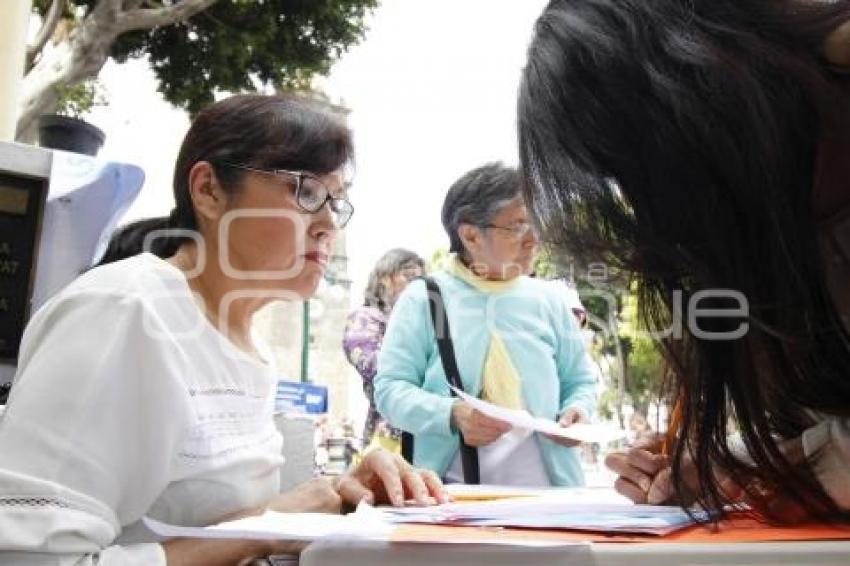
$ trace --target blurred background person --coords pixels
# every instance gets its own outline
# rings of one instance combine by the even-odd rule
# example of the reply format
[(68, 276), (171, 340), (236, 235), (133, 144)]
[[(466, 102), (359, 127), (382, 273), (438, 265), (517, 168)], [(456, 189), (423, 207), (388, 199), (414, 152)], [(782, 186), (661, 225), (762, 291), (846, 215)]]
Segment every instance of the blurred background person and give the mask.
[(416, 253), (405, 249), (397, 248), (388, 251), (377, 261), (370, 275), (364, 295), (364, 304), (353, 311), (348, 317), (342, 343), (346, 357), (362, 378), (363, 390), (370, 404), (362, 436), (364, 445), (381, 446), (393, 452), (400, 452), (401, 431), (393, 427), (379, 414), (375, 406), (373, 380), (377, 371), (377, 355), (383, 339), (389, 315), (397, 298), (410, 282), (423, 274), (425, 263)]
[[(575, 320), (567, 304), (563, 286), (528, 277), (539, 244), (520, 194), (520, 174), (514, 169), (495, 162), (465, 173), (449, 190), (442, 207), (442, 222), (450, 241), (450, 253), (442, 269), (433, 275), (443, 296), (458, 369), (465, 392), (502, 407), (528, 410), (533, 416), (559, 421), (563, 427), (591, 418), (596, 406), (595, 382)], [(380, 355), (375, 385), (375, 399), (379, 412), (400, 428), (414, 434), (414, 461), (453, 482), (464, 481), (459, 448), (459, 431), (468, 446), (477, 447), (481, 483), (509, 485), (583, 485), (584, 479), (575, 442), (559, 437), (546, 437), (512, 429), (509, 424), (483, 415), (466, 403), (452, 397), (436, 342), (425, 281), (412, 283), (400, 297), (391, 316)]]

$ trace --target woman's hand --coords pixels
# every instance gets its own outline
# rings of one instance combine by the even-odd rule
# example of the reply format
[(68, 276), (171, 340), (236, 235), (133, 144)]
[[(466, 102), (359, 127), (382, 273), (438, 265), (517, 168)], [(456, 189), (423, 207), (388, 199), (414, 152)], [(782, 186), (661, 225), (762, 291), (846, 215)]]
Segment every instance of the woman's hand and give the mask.
[(403, 506), (406, 500), (411, 499), (419, 505), (425, 505), (448, 502), (450, 499), (439, 478), (433, 471), (414, 468), (399, 455), (390, 453), (381, 449), (374, 449), (367, 453), (358, 466), (352, 468), (335, 482), (336, 491), (344, 504), (355, 506), (363, 500), (371, 504), (382, 504), (389, 503), (395, 506)]
[[(566, 409), (557, 422), (560, 426), (565, 428), (585, 420), (583, 414), (578, 408), (571, 407)], [(573, 447), (582, 443), (580, 441), (559, 436), (547, 434), (544, 434), (545, 437), (558, 444), (567, 447)]]
[[(652, 434), (641, 439), (629, 451), (612, 453), (606, 457), (605, 465), (619, 476), (614, 486), (618, 492), (636, 503), (645, 503), (653, 505), (668, 504), (690, 505), (694, 502), (698, 486), (697, 472), (692, 459), (686, 451), (681, 460), (681, 473), (682, 483), (678, 494), (672, 480), (672, 469), (667, 455), (662, 454), (661, 448), (664, 442), (664, 436), (660, 434)], [(741, 501), (744, 496), (744, 490), (730, 475), (717, 466), (713, 466), (714, 479), (720, 490), (729, 501)], [(678, 499), (679, 494), (685, 499)]]
[(475, 447), (489, 445), (511, 429), (512, 425), (503, 421), (485, 415), (468, 404), (462, 401), (456, 401), (453, 405), (451, 414), (452, 424), (462, 433), (464, 441), (469, 445)]
[(342, 506), (342, 498), (331, 482), (322, 478), (315, 478), (299, 485), (294, 488), (276, 496), (267, 504), (267, 509), (279, 512), (297, 512), (340, 513)]
[(605, 460), (605, 465), (619, 476), (615, 482), (614, 486), (617, 492), (637, 503), (645, 503), (660, 504), (668, 501), (674, 491), (670, 479), (670, 470), (668, 458), (660, 453), (664, 439), (663, 435), (655, 434), (643, 438), (627, 451), (610, 453)]

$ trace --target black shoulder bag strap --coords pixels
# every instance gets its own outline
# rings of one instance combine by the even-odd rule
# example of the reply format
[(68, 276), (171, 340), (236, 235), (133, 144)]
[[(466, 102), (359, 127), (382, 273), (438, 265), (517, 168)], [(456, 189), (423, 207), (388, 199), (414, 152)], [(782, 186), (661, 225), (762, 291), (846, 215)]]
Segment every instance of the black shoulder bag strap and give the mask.
[[(456, 389), (463, 391), (463, 385), (457, 365), (444, 301), (439, 286), (433, 278), (423, 277), (428, 293), (430, 311), (438, 348), (443, 368), (449, 384)], [(459, 432), (459, 446), (464, 479), (465, 484), (480, 484), (480, 473), (477, 449), (465, 443), (462, 433)], [(451, 396), (456, 397), (455, 391), (451, 390)]]

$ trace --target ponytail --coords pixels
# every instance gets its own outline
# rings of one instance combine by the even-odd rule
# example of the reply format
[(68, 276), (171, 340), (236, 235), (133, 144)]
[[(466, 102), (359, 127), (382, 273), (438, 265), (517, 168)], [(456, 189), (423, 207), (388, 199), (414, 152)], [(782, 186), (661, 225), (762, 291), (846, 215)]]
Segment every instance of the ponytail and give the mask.
[(157, 217), (140, 220), (127, 225), (116, 231), (112, 236), (104, 254), (96, 266), (103, 265), (131, 257), (147, 251), (163, 259), (173, 256), (183, 242), (190, 239), (182, 235), (158, 235), (145, 244), (150, 235), (157, 231), (166, 231), (177, 228), (178, 222), (176, 218), (176, 208), (169, 217)]

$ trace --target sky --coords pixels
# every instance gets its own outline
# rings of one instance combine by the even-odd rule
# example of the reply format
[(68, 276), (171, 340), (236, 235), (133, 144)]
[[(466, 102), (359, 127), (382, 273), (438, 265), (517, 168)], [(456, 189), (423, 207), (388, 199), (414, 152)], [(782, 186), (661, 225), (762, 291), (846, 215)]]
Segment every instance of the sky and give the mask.
[[(515, 122), (516, 90), (533, 24), (547, 2), (543, 0), (384, 0), (369, 20), (366, 38), (337, 61), (328, 77), (317, 80), (314, 85), (351, 110), (348, 118), (355, 135), (356, 175), (350, 196), (356, 212), (346, 231), (353, 302), (358, 302), (373, 264), (389, 247), (407, 247), (426, 258), (448, 242), (439, 220), (443, 197), (453, 181), (470, 169), (496, 159), (512, 165), (517, 161)], [(95, 109), (89, 119), (108, 133), (101, 157), (141, 165), (148, 180), (124, 221), (167, 214), (173, 205), (171, 183), (173, 162), (189, 123), (185, 113), (163, 101), (144, 60), (120, 65), (109, 62), (100, 75), (110, 101), (109, 106)]]

